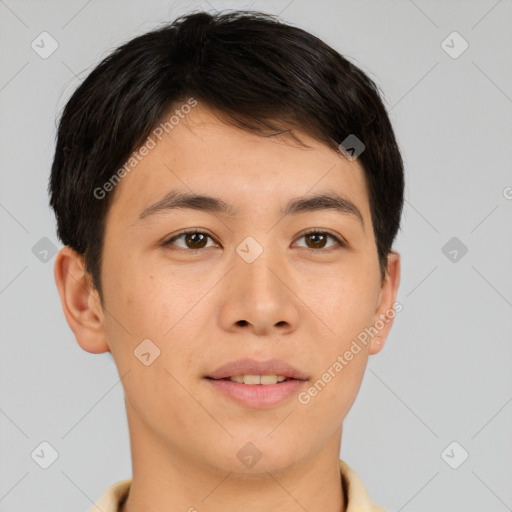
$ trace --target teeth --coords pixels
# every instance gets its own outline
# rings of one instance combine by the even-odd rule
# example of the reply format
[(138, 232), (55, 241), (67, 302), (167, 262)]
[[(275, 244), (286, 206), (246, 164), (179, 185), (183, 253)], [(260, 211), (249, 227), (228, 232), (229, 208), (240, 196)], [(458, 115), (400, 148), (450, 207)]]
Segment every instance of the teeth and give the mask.
[(235, 382), (242, 383), (252, 385), (257, 384), (268, 385), (275, 384), (279, 382), (282, 382), (287, 378), (283, 376), (271, 375), (241, 375), (239, 376), (233, 376), (228, 379)]

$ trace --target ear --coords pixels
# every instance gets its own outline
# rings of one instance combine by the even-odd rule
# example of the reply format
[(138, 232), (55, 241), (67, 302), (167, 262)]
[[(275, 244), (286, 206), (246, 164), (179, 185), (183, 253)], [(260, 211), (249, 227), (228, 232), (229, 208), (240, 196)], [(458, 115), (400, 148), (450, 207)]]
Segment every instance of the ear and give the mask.
[(102, 353), (110, 350), (104, 331), (104, 315), (98, 292), (93, 286), (91, 276), (86, 272), (83, 258), (67, 245), (57, 253), (54, 268), (54, 275), (62, 306), (67, 322), (74, 334), (78, 343), (83, 350), (92, 353)]
[(369, 355), (380, 352), (391, 329), (395, 315), (402, 309), (401, 304), (396, 305), (396, 298), (400, 280), (400, 254), (392, 250), (388, 255), (386, 273), (381, 287), (379, 300), (372, 324), (374, 335), (371, 340), (369, 348)]

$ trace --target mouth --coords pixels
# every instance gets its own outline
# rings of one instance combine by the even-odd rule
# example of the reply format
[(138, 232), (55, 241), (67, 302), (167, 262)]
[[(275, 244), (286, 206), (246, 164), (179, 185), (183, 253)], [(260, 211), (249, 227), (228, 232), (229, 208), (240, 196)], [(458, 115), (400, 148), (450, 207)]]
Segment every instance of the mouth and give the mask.
[(282, 382), (286, 382), (292, 380), (301, 380), (299, 379), (288, 378), (281, 375), (256, 375), (246, 374), (244, 375), (240, 375), (227, 377), (219, 379), (215, 379), (211, 377), (205, 377), (212, 380), (219, 380), (235, 382), (240, 384), (253, 385), (274, 385)]
[(285, 361), (277, 359), (272, 359), (264, 361), (259, 361), (251, 359), (241, 359), (224, 364), (205, 377), (214, 380), (228, 380), (249, 385), (270, 385), (291, 380), (307, 380), (308, 376), (303, 372), (295, 368)]
[(275, 359), (261, 362), (249, 359), (244, 359), (225, 364), (204, 378), (210, 383), (212, 388), (239, 405), (249, 408), (258, 409), (273, 407), (283, 402), (292, 395), (297, 393), (306, 383), (308, 378), (305, 374), (283, 361)]

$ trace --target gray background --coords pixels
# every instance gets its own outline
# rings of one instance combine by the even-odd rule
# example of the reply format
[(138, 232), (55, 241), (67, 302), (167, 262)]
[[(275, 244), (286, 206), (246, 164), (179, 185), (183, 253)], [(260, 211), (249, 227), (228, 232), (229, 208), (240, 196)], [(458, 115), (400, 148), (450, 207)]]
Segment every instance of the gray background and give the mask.
[[(377, 504), (396, 511), (512, 511), (512, 343), (512, 216), (511, 127), (512, 101), (512, 0), (441, 2), (424, 0), (309, 2), (302, 0), (248, 3), (216, 0), (172, 3), (168, 1), (30, 1), (0, 0), (0, 180), (1, 269), (0, 274), (1, 347), (0, 358), (0, 511), (85, 511), (116, 480), (132, 477), (122, 387), (110, 354), (94, 355), (81, 351), (64, 319), (53, 278), (53, 245), (60, 249), (45, 190), (53, 156), (56, 119), (67, 99), (87, 73), (118, 44), (192, 9), (252, 8), (275, 13), (319, 36), (367, 72), (382, 88), (405, 160), (407, 185), (403, 226), (395, 246), (402, 254), (403, 273), (398, 299), (403, 305), (383, 352), (371, 358), (362, 389), (345, 423), (341, 455), (355, 470)], [(30, 455), (45, 440), (58, 452), (58, 458), (47, 470), (40, 467)], [(60, 45), (53, 54), (44, 60), (30, 46), (46, 30)], [(461, 40), (448, 35), (456, 31), (470, 47), (455, 59), (448, 54), (461, 51)], [(453, 236), (455, 245), (441, 250)], [(470, 456), (455, 470), (462, 460), (465, 449)], [(462, 243), (469, 251), (462, 256)]]

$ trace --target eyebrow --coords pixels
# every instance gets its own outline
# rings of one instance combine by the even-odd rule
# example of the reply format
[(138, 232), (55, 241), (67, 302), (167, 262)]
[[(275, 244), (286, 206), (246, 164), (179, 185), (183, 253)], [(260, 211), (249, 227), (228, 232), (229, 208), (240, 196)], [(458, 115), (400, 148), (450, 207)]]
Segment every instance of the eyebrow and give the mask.
[[(231, 216), (235, 216), (237, 212), (235, 208), (221, 199), (216, 197), (211, 196), (184, 192), (172, 191), (167, 194), (159, 201), (147, 207), (139, 214), (138, 221), (142, 220), (153, 215), (176, 209), (192, 209), (217, 214), (222, 214)], [(352, 215), (358, 219), (364, 228), (364, 220), (360, 211), (353, 202), (348, 199), (335, 194), (321, 194), (292, 198), (281, 210), (281, 216), (285, 216), (303, 213), (324, 210), (334, 210), (340, 213)]]

